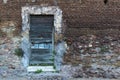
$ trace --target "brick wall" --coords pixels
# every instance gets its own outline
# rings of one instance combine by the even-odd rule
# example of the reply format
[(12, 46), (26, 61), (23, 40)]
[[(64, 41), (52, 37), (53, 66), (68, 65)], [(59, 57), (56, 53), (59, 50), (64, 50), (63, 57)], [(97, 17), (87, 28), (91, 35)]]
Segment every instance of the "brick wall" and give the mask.
[[(22, 20), (21, 15), (21, 7), (28, 5), (40, 5), (55, 6), (59, 6), (60, 8), (63, 12), (63, 22), (66, 28), (68, 29), (65, 29), (64, 36), (67, 37), (77, 37), (84, 34), (96, 34), (95, 30), (97, 33), (101, 33), (98, 30), (115, 29), (120, 29), (120, 1), (118, 0), (108, 0), (107, 4), (104, 3), (104, 0), (35, 0), (35, 2), (32, 2), (32, 0), (8, 0), (6, 4), (2, 2), (4, 1), (2, 0), (0, 0), (0, 21), (13, 21), (17, 23), (17, 28), (18, 26), (19, 31), (21, 31), (21, 24)], [(102, 33), (106, 33), (109, 31), (104, 31)]]
[[(81, 64), (83, 69), (77, 70), (79, 74), (72, 77), (80, 76), (84, 77), (88, 76), (95, 77), (104, 77), (111, 78), (116, 77), (116, 78), (120, 76), (120, 66), (120, 0), (109, 0), (105, 5), (104, 0), (34, 0), (37, 2), (32, 2), (32, 0), (8, 0), (7, 4), (3, 3), (3, 0), (0, 0), (0, 21), (11, 21), (17, 23), (17, 26), (20, 32), (22, 27), (21, 21), (22, 23), (21, 12), (21, 8), (22, 6), (33, 5), (38, 5), (55, 6), (59, 6), (60, 8), (63, 12), (63, 28), (65, 28), (64, 33), (64, 38), (68, 46), (67, 51), (66, 49), (66, 54), (64, 54), (64, 60), (63, 64), (70, 64), (76, 65)], [(111, 69), (109, 71), (108, 67), (108, 65)], [(99, 72), (95, 75), (95, 71)], [(80, 75), (79, 72), (84, 72)], [(110, 66), (114, 66), (112, 69)], [(74, 73), (73, 69), (72, 71), (69, 71)], [(64, 71), (68, 68), (64, 68), (66, 69), (62, 71)], [(97, 67), (95, 66), (98, 65)]]
[(32, 0), (8, 0), (8, 1), (5, 5), (2, 0), (0, 0), (0, 20), (3, 21), (15, 21), (17, 22), (19, 27), (21, 27), (21, 8), (22, 6), (31, 5), (38, 5), (47, 4), (48, 6), (52, 6), (56, 5), (60, 7), (62, 9), (63, 13), (63, 22), (66, 22), (67, 27), (72, 28), (91, 28), (98, 29), (115, 28), (119, 28), (120, 16), (119, 17), (120, 9), (120, 1), (118, 0), (108, 0), (108, 3), (105, 5), (103, 1), (104, 0), (55, 0), (36, 0), (36, 2), (32, 2)]

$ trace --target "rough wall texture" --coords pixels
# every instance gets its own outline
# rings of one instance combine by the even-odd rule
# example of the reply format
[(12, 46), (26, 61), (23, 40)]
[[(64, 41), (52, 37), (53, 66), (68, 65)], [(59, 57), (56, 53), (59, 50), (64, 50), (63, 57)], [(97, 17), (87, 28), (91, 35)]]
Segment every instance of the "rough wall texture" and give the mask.
[[(63, 12), (63, 28), (64, 26), (63, 32), (64, 36), (63, 38), (67, 43), (68, 47), (65, 55), (63, 64), (74, 65), (74, 66), (75, 67), (70, 66), (64, 66), (63, 69), (64, 73), (71, 74), (71, 72), (73, 72), (71, 76), (74, 77), (99, 77), (116, 78), (120, 77), (120, 1), (118, 0), (110, 0), (105, 4), (103, 0), (35, 0), (35, 3), (34, 0), (8, 0), (7, 3), (3, 3), (2, 0), (0, 0), (0, 20), (1, 22), (8, 21), (12, 21), (16, 23), (17, 24), (16, 26), (18, 30), (17, 32), (21, 31), (21, 19), (22, 21), (21, 14), (21, 8), (22, 6), (33, 5), (55, 6), (59, 6), (59, 7)], [(76, 68), (75, 66), (79, 66), (77, 67)]]
[(67, 26), (71, 29), (72, 28), (91, 28), (98, 29), (113, 28), (119, 28), (119, 21), (120, 5), (120, 1), (118, 0), (108, 0), (108, 3), (105, 5), (103, 1), (104, 0), (67, 0), (69, 1), (63, 0), (35, 0), (35, 2), (32, 2), (32, 0), (8, 0), (6, 4), (2, 2), (2, 0), (0, 2), (0, 20), (2, 21), (11, 20), (17, 22), (19, 27), (21, 27), (21, 8), (22, 6), (31, 5), (43, 5), (54, 6), (56, 5), (60, 7), (61, 10), (62, 8), (63, 14), (63, 22), (65, 22)]

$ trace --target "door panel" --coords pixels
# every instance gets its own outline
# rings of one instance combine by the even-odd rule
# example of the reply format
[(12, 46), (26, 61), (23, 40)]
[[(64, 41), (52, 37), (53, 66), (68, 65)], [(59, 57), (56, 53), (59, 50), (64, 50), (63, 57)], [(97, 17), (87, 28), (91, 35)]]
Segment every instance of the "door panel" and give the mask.
[(50, 15), (30, 15), (30, 35), (31, 49), (30, 64), (30, 65), (33, 64), (31, 65), (38, 64), (36, 65), (43, 64), (53, 64), (53, 52), (52, 54), (53, 44), (52, 46), (53, 42), (53, 36), (54, 38), (53, 33), (53, 29), (54, 31), (53, 26), (54, 16)]

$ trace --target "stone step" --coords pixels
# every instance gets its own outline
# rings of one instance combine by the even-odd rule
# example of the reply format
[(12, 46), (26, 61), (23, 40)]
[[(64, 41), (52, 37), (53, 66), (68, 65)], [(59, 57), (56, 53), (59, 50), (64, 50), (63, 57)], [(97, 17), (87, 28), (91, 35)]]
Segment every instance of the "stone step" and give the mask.
[(30, 65), (42, 65), (40, 66), (52, 65), (54, 64), (53, 61), (30, 61)]

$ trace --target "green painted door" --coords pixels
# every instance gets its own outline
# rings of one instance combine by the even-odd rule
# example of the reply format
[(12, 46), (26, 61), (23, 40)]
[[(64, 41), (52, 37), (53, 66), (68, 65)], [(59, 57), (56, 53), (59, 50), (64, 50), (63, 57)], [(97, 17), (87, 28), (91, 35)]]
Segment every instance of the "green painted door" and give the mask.
[(53, 65), (54, 63), (53, 51), (52, 52), (53, 48), (53, 42), (54, 44), (53, 40), (54, 36), (53, 35), (54, 29), (53, 25), (54, 27), (54, 16), (52, 15), (30, 15), (30, 36), (31, 50), (30, 61), (30, 65), (35, 65), (33, 66), (37, 65), (42, 66)]

